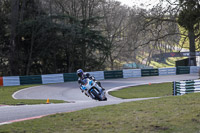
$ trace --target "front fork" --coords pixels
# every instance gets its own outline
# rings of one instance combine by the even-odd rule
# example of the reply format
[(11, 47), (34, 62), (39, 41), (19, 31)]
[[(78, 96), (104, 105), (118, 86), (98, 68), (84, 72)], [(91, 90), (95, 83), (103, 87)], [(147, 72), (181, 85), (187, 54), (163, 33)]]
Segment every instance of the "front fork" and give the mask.
[(99, 93), (103, 93), (103, 90), (101, 86), (100, 82), (95, 82), (96, 84), (97, 89), (101, 92)]

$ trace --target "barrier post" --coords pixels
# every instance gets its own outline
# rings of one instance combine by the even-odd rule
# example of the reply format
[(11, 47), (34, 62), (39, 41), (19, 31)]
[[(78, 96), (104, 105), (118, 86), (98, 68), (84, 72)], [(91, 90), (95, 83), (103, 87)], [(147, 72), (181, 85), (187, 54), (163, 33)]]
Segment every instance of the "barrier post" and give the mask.
[(3, 77), (0, 77), (0, 86), (3, 86)]
[(200, 78), (200, 68), (198, 72), (199, 74), (199, 80)]
[(176, 94), (176, 81), (173, 81), (173, 96), (177, 95)]

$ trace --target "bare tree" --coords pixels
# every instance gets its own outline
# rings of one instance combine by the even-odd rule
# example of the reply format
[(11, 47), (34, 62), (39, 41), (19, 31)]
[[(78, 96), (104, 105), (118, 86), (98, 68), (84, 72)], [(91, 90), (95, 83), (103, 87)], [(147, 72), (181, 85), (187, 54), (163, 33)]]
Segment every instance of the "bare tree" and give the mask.
[(122, 53), (122, 49), (125, 47), (126, 43), (126, 32), (127, 28), (128, 16), (129, 8), (121, 5), (121, 3), (116, 1), (110, 0), (106, 2), (102, 2), (102, 10), (103, 20), (102, 27), (107, 38), (108, 38), (110, 51), (108, 61), (110, 65), (111, 70), (113, 70), (115, 68), (114, 63), (120, 59), (120, 54)]
[[(130, 48), (131, 46), (130, 52), (137, 54), (137, 56), (141, 56), (148, 66), (151, 62), (153, 53), (154, 54), (163, 53), (169, 51), (173, 51), (178, 44), (179, 44), (180, 36), (178, 25), (174, 22), (176, 21), (176, 17), (172, 8), (170, 7), (166, 9), (164, 8), (159, 4), (153, 8), (148, 10), (142, 9), (137, 10), (137, 13), (132, 13), (132, 18), (129, 20), (133, 22), (131, 27), (127, 29), (129, 29), (129, 42)], [(133, 54), (134, 60), (136, 60), (136, 56), (134, 55)]]

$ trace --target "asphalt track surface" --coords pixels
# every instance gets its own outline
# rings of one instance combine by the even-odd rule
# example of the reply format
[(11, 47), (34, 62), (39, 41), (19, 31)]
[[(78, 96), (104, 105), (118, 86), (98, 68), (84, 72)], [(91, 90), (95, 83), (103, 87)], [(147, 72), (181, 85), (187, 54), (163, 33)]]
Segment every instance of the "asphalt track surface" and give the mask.
[[(95, 107), (121, 103), (126, 102), (142, 100), (155, 99), (153, 98), (148, 98), (126, 99), (121, 99), (113, 97), (107, 94), (108, 101), (103, 101), (99, 102), (85, 96), (80, 90), (77, 82), (65, 82), (67, 83), (53, 84), (44, 85), (33, 87), (27, 88), (19, 91), (13, 94), (14, 99), (45, 99), (49, 98), (51, 103), (51, 99), (64, 100), (70, 103), (54, 104), (46, 104), (32, 105), (10, 106), (0, 106), (0, 125), (7, 124), (14, 122), (26, 120), (31, 119), (39, 118), (47, 115), (59, 113), (69, 112)], [(197, 74), (188, 74), (184, 75), (162, 76), (143, 77), (139, 78), (118, 79), (108, 80), (101, 80), (102, 85), (106, 90), (106, 92), (122, 88), (129, 86), (135, 86), (143, 84), (156, 83), (169, 82), (182, 80), (195, 79), (199, 78)]]

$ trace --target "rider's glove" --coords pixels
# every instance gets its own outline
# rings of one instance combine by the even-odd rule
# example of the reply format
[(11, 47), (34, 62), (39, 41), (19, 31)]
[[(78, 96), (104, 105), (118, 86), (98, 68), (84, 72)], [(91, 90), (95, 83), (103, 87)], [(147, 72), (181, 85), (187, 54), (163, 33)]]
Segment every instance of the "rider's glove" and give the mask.
[(92, 76), (91, 78), (93, 81), (97, 81), (94, 79), (96, 78)]

